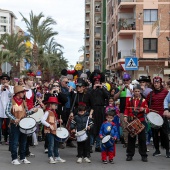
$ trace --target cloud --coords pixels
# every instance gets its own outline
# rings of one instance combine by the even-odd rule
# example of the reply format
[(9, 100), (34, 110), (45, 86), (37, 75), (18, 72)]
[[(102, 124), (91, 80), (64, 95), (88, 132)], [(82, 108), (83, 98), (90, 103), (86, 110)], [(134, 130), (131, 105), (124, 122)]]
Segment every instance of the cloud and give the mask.
[(35, 14), (39, 14), (41, 11), (46, 16), (50, 16), (54, 19), (56, 20), (57, 24), (58, 25), (54, 26), (54, 30), (58, 32), (59, 34), (55, 37), (56, 41), (64, 46), (64, 57), (68, 60), (70, 64), (75, 65), (78, 60), (81, 53), (78, 52), (79, 48), (84, 45), (84, 4), (84, 0), (23, 0), (0, 0), (1, 7), (0, 8), (12, 11), (16, 16), (18, 19), (16, 20), (16, 24), (22, 28), (25, 32), (26, 28), (25, 24), (22, 20), (21, 14), (20, 16), (19, 12), (20, 12), (26, 17), (28, 18), (31, 11), (32, 10)]

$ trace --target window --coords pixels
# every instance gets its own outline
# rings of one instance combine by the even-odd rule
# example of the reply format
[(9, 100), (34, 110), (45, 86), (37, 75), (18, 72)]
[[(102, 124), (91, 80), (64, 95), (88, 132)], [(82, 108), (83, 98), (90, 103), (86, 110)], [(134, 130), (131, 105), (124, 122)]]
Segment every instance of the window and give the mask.
[(143, 40), (143, 49), (144, 53), (157, 53), (157, 39), (155, 38), (152, 39), (150, 38), (151, 39), (145, 38)]
[(156, 21), (158, 20), (158, 10), (156, 9), (146, 9), (148, 10), (144, 10), (144, 24), (151, 24)]

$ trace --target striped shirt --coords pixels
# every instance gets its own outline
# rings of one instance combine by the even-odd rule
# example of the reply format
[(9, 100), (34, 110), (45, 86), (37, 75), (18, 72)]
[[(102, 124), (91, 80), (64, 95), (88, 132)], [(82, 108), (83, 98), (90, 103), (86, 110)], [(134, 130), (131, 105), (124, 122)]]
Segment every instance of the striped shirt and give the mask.
[[(11, 113), (12, 104), (12, 100), (10, 100), (7, 105), (6, 108), (5, 113), (8, 118), (12, 120), (18, 119)], [(32, 110), (27, 110), (29, 109), (25, 108), (27, 116), (28, 115), (30, 115), (34, 113)]]

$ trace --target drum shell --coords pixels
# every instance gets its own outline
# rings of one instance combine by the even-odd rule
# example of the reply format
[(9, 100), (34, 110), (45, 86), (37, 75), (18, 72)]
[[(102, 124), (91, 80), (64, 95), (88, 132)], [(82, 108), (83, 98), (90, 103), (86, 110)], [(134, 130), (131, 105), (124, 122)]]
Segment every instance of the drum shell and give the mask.
[(82, 131), (77, 132), (76, 136), (77, 138), (77, 142), (82, 142), (87, 140), (88, 136), (86, 132), (87, 131), (82, 130)]
[[(27, 121), (29, 121), (29, 119), (33, 121), (32, 127), (29, 128), (26, 128), (26, 127), (25, 128), (21, 126), (21, 123), (19, 123), (19, 130), (20, 130), (20, 132), (24, 133), (24, 134), (27, 134), (27, 135), (34, 133), (36, 129), (36, 122), (35, 119), (27, 117), (27, 118), (23, 118), (23, 119), (22, 118), (20, 122), (24, 119), (28, 119)], [(33, 120), (34, 120), (34, 121)]]
[[(110, 139), (108, 141), (105, 142), (103, 142), (104, 140), (103, 140), (104, 138), (107, 138), (108, 136), (108, 135), (106, 136), (102, 139), (102, 145), (104, 148), (110, 148), (110, 147), (113, 147), (114, 144), (114, 140), (110, 137)], [(109, 136), (110, 136), (110, 135)]]
[[(60, 128), (61, 127), (57, 128), (57, 130), (56, 130), (56, 137), (55, 138), (56, 141), (58, 141), (58, 142), (64, 142), (67, 141), (68, 138), (69, 138), (69, 133), (67, 129), (62, 127)], [(65, 133), (65, 134), (63, 134), (63, 136), (61, 137), (59, 135), (57, 136), (57, 133), (58, 131), (63, 131), (63, 133)], [(66, 134), (65, 132), (67, 132)], [(64, 132), (65, 131), (65, 132)]]
[(38, 111), (28, 117), (31, 117), (35, 119), (36, 123), (40, 124), (41, 122), (41, 118), (43, 117), (44, 113), (42, 109), (40, 108), (38, 108)]

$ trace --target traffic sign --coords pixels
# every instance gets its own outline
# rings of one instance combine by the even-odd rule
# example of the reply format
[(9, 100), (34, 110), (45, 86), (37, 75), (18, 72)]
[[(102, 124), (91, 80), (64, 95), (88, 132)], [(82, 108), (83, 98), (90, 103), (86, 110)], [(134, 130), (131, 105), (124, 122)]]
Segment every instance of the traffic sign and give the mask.
[(41, 70), (37, 70), (36, 72), (36, 76), (41, 76), (42, 74)]
[(11, 64), (10, 64), (7, 62), (3, 63), (1, 65), (2, 72), (5, 72), (6, 74), (11, 71)]
[(136, 57), (129, 57), (125, 58), (125, 70), (138, 70), (138, 58)]

